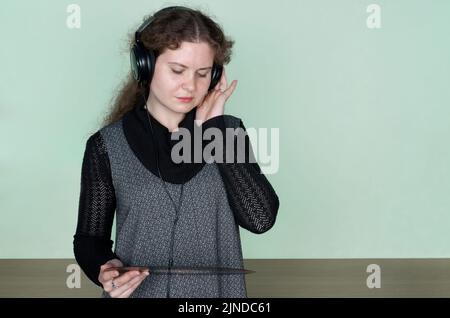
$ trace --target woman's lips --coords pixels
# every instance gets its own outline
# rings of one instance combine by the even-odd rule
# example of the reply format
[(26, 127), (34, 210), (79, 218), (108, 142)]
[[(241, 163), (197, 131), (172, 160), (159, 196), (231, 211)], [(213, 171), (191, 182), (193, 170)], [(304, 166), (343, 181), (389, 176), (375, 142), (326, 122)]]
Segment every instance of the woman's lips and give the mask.
[(193, 99), (192, 97), (188, 98), (177, 97), (177, 99), (178, 99), (182, 102), (187, 103), (192, 101)]

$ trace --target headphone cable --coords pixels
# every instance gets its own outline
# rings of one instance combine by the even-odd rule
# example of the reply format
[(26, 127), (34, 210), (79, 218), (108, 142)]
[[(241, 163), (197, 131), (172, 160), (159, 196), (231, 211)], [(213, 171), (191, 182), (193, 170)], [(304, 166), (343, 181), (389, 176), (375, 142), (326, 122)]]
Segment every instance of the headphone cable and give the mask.
[(159, 166), (159, 154), (158, 143), (155, 141), (153, 128), (146, 99), (144, 94), (141, 95), (144, 99), (147, 116), (150, 126), (153, 144), (156, 149), (155, 156), (156, 154), (156, 160), (158, 173), (163, 183), (164, 188), (166, 192), (173, 204), (176, 213), (175, 217), (174, 226), (172, 230), (172, 235), (170, 243), (170, 255), (168, 269), (167, 292), (167, 297), (170, 298), (170, 290), (171, 268), (173, 265), (173, 260), (174, 238), (175, 228), (178, 220), (179, 214), (179, 210), (181, 207), (183, 192), (184, 184), (181, 184), (181, 190), (178, 208), (177, 207), (168, 190), (165, 181), (162, 176)]

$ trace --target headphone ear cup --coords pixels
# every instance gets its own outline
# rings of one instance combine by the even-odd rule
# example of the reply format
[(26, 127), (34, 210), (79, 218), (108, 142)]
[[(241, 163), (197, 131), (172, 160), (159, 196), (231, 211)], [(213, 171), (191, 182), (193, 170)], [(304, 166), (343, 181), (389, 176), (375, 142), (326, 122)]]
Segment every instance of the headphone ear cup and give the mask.
[(155, 55), (153, 51), (149, 51), (145, 48), (141, 42), (136, 42), (133, 46), (130, 52), (130, 59), (132, 74), (135, 80), (139, 81), (139, 85), (147, 85), (150, 83), (153, 76), (155, 65)]
[(208, 91), (210, 91), (214, 89), (214, 88), (220, 80), (223, 70), (223, 66), (214, 63), (213, 65), (211, 77), (211, 82)]

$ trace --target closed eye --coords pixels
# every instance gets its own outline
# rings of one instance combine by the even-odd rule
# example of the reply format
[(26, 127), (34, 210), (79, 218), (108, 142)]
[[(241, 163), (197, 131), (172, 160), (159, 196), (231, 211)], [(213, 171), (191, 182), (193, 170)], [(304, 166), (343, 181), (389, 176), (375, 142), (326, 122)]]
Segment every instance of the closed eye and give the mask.
[[(176, 74), (181, 74), (184, 72), (182, 71), (176, 71), (172, 69), (172, 72)], [(199, 74), (200, 77), (205, 77), (209, 74), (207, 73), (205, 74)]]

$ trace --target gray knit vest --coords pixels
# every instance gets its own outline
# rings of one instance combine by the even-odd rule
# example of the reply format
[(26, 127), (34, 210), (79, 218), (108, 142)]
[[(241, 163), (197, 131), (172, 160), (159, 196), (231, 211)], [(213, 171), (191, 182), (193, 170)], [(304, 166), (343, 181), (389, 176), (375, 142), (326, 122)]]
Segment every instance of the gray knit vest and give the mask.
[[(116, 214), (115, 253), (126, 266), (168, 266), (169, 262), (172, 236), (174, 237), (173, 246), (173, 267), (222, 267), (243, 268), (243, 261), (239, 229), (228, 202), (226, 190), (216, 163), (206, 163), (194, 177), (184, 184), (183, 195), (177, 223), (175, 209), (163, 186), (163, 181), (144, 166), (132, 151), (125, 137), (121, 120), (103, 127), (100, 131), (105, 143), (110, 162), (112, 178), (116, 197)], [(172, 298), (247, 297), (244, 274), (221, 275), (215, 274), (150, 274), (129, 297), (151, 297), (164, 298), (168, 296)], [(181, 184), (165, 183), (175, 204), (180, 203)], [(239, 118), (226, 114), (225, 119), (226, 127), (239, 127)], [(110, 297), (103, 290), (102, 297)]]

